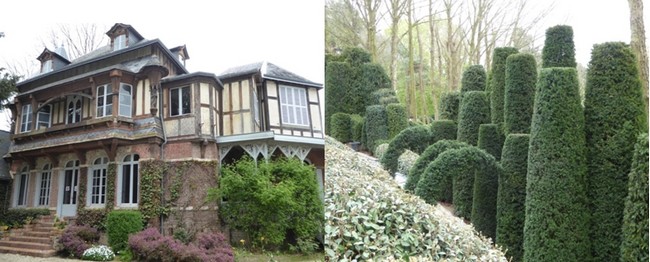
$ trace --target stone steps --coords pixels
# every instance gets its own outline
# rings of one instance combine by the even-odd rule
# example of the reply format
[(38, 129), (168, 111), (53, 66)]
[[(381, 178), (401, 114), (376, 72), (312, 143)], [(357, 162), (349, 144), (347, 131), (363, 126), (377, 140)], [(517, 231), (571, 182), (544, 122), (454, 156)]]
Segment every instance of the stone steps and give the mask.
[(0, 253), (6, 253), (23, 255), (37, 257), (50, 257), (55, 256), (57, 252), (53, 247), (53, 242), (56, 236), (59, 236), (61, 231), (54, 228), (54, 216), (46, 216), (35, 220), (30, 225), (26, 225), (24, 228), (14, 229), (10, 230), (8, 236), (0, 240)]

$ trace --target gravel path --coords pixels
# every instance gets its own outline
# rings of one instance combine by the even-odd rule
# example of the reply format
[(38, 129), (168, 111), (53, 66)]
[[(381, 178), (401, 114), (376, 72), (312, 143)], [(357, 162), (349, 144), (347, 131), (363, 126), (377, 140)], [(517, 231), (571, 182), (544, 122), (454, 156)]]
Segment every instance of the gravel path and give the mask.
[(74, 259), (67, 259), (55, 257), (45, 258), (34, 257), (26, 256), (11, 254), (0, 254), (0, 261), (5, 262), (53, 262), (74, 261), (80, 261), (82, 260)]

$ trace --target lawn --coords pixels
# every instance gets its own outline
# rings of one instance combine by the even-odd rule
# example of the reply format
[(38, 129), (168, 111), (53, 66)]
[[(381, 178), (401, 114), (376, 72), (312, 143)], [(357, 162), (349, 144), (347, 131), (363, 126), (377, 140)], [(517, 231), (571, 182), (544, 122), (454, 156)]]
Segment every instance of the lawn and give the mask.
[(324, 253), (316, 253), (309, 255), (294, 254), (278, 253), (271, 252), (257, 253), (253, 253), (249, 251), (240, 249), (235, 249), (235, 262), (251, 262), (268, 261), (291, 262), (305, 262), (320, 261), (324, 261)]

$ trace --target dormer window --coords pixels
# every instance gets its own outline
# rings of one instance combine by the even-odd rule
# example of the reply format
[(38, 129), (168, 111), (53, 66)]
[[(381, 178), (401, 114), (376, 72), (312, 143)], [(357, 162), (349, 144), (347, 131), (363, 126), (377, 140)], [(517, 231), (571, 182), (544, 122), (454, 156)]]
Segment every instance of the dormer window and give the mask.
[(126, 35), (122, 34), (122, 35), (117, 36), (114, 38), (113, 45), (113, 51), (116, 51), (124, 48), (127, 46), (127, 42)]
[(53, 70), (52, 62), (51, 58), (50, 60), (43, 61), (41, 71), (41, 73), (45, 73), (49, 72)]

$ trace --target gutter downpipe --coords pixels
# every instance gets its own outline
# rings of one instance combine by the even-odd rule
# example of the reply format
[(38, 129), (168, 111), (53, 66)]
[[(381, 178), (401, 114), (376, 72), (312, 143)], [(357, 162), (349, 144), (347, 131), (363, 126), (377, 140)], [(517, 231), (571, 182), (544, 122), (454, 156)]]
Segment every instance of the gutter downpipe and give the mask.
[[(163, 136), (163, 142), (160, 146), (160, 156), (162, 162), (165, 159), (164, 148), (168, 141), (167, 138), (164, 126), (163, 113), (163, 98), (162, 85), (159, 84), (158, 90), (159, 104), (159, 109), (158, 111), (161, 124), (161, 129)], [(164, 195), (164, 185), (165, 175), (163, 172), (161, 179), (161, 205), (165, 205), (164, 200), (165, 202)], [(160, 214), (160, 232), (164, 237), (164, 214)]]

